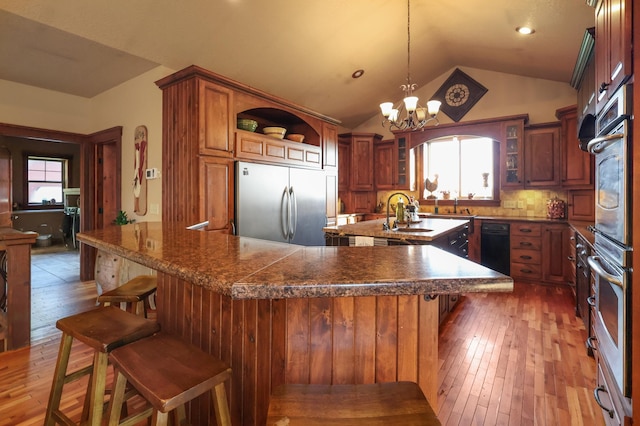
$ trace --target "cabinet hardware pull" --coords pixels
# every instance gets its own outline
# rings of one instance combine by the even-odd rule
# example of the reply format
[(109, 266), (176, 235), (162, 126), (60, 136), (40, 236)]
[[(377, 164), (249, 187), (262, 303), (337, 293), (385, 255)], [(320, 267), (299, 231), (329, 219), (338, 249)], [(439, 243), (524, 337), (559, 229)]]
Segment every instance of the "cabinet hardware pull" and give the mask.
[(521, 255), (520, 258), (523, 259), (528, 260), (532, 259), (532, 257), (527, 255)]
[(606, 91), (608, 86), (609, 86), (609, 83), (602, 82), (599, 88), (599, 93), (602, 93)]
[(586, 346), (591, 349), (591, 350), (596, 351), (598, 350), (596, 345), (593, 343), (598, 340), (597, 339), (595, 336), (591, 336), (586, 339)]
[(525, 233), (529, 233), (533, 231), (530, 229), (525, 228), (521, 228), (520, 231), (521, 232)]
[(595, 308), (596, 304), (595, 303), (595, 296), (593, 295), (591, 296), (590, 296), (586, 299), (589, 306)]
[(521, 242), (520, 245), (523, 246), (532, 246), (532, 243), (530, 242)]
[(521, 269), (520, 271), (523, 273), (532, 273), (533, 271), (529, 269)]
[(614, 418), (614, 413), (613, 409), (610, 409), (604, 406), (601, 401), (599, 395), (600, 392), (603, 392), (608, 393), (608, 392), (604, 386), (598, 386), (598, 387), (594, 389), (594, 397), (597, 403), (602, 409), (608, 413), (610, 418)]
[(572, 262), (576, 260), (575, 259), (574, 257), (570, 255), (571, 256), (567, 256), (567, 259)]

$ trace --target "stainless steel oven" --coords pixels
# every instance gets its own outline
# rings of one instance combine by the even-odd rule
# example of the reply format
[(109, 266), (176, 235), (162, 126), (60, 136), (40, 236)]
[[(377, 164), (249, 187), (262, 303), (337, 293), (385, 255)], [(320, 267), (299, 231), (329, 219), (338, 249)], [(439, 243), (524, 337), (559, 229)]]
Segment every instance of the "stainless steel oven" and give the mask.
[(595, 214), (596, 218), (595, 225), (596, 230), (624, 245), (630, 245), (631, 236), (629, 214), (630, 204), (630, 154), (629, 150), (631, 137), (631, 84), (621, 87), (608, 103), (596, 120), (598, 136), (589, 142), (587, 146), (588, 151), (595, 155), (596, 170), (595, 177), (595, 193), (596, 197)]
[[(621, 419), (631, 411), (631, 329), (630, 314), (631, 292), (631, 164), (631, 85), (621, 87), (607, 104), (596, 120), (597, 136), (587, 144), (588, 151), (595, 155), (596, 170), (595, 191), (595, 251), (587, 260), (595, 276), (594, 325), (594, 330), (599, 371), (598, 384), (593, 395), (611, 420), (616, 417)], [(607, 393), (612, 405), (608, 406), (602, 402), (602, 393)]]

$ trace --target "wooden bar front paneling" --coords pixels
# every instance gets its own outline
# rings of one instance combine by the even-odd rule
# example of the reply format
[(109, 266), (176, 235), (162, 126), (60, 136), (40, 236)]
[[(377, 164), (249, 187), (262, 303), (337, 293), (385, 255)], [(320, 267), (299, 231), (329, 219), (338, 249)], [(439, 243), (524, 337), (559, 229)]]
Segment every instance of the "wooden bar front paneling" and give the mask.
[[(304, 299), (254, 300), (234, 300), (162, 273), (158, 273), (158, 319), (162, 330), (177, 335), (228, 362), (233, 372), (227, 387), (234, 425), (264, 425), (271, 389), (284, 383), (370, 383), (386, 381), (413, 380), (419, 383), (432, 405), (436, 410), (438, 306), (437, 301), (425, 301), (422, 296), (378, 296)], [(213, 425), (212, 408), (205, 397), (190, 405), (189, 412), (194, 425)]]
[(7, 228), (0, 228), (0, 250), (6, 251), (7, 297), (6, 303), (7, 309), (8, 338), (7, 347), (9, 351), (29, 346), (30, 342), (31, 322), (31, 273), (30, 262), (31, 244), (35, 243), (37, 234), (32, 232), (22, 232)]

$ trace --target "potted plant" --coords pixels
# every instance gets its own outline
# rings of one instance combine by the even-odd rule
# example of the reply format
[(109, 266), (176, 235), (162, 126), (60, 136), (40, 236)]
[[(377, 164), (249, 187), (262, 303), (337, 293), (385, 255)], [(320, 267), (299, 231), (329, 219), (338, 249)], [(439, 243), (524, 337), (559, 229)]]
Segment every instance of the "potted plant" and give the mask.
[(113, 222), (114, 224), (119, 225), (124, 225), (132, 223), (136, 220), (134, 219), (129, 219), (126, 212), (121, 210), (118, 214), (116, 218)]

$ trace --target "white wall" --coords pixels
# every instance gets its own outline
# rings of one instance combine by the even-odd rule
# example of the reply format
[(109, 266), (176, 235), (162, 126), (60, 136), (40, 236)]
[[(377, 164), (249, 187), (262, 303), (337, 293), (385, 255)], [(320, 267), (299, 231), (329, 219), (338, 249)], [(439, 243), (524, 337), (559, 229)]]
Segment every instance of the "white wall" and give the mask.
[(91, 99), (91, 128), (93, 132), (116, 126), (123, 126), (122, 145), (122, 208), (130, 219), (134, 219), (138, 222), (147, 221), (161, 221), (162, 199), (162, 178), (147, 181), (147, 214), (143, 216), (134, 215), (133, 179), (134, 171), (134, 131), (137, 126), (143, 125), (147, 127), (148, 135), (147, 168), (153, 168), (162, 169), (162, 92), (154, 82), (176, 71), (164, 67), (158, 67), (118, 86)]
[[(141, 124), (148, 127), (148, 155), (147, 168), (162, 168), (162, 92), (154, 82), (176, 71), (163, 67), (158, 67), (142, 75), (118, 86), (91, 99), (61, 93), (6, 81), (0, 79), (0, 122), (11, 124), (84, 134), (89, 134), (116, 126), (123, 126), (122, 145), (122, 210), (127, 211), (128, 217), (137, 221), (161, 221), (161, 210), (162, 178), (148, 181), (148, 207), (146, 216), (138, 216), (133, 213), (133, 198), (132, 183), (133, 177), (134, 129)], [(151, 205), (157, 208), (157, 213), (151, 214)]]
[(10, 124), (78, 133), (89, 133), (90, 125), (90, 100), (86, 98), (70, 95), (26, 85), (0, 80), (0, 122)]
[[(529, 114), (529, 123), (557, 122), (555, 115), (557, 109), (577, 103), (577, 92), (567, 83), (563, 83), (465, 67), (457, 67), (488, 89), (484, 95), (460, 121), (462, 122), (513, 115)], [(435, 93), (455, 69), (454, 67), (425, 86), (419, 88), (413, 93), (419, 97), (421, 105), (426, 105), (426, 101)], [(354, 129), (353, 132), (366, 132), (382, 134), (385, 139), (392, 139), (394, 135), (381, 125), (382, 115), (378, 114)], [(441, 111), (437, 117), (441, 124), (454, 122)], [(403, 93), (399, 92), (397, 103), (401, 98)]]

